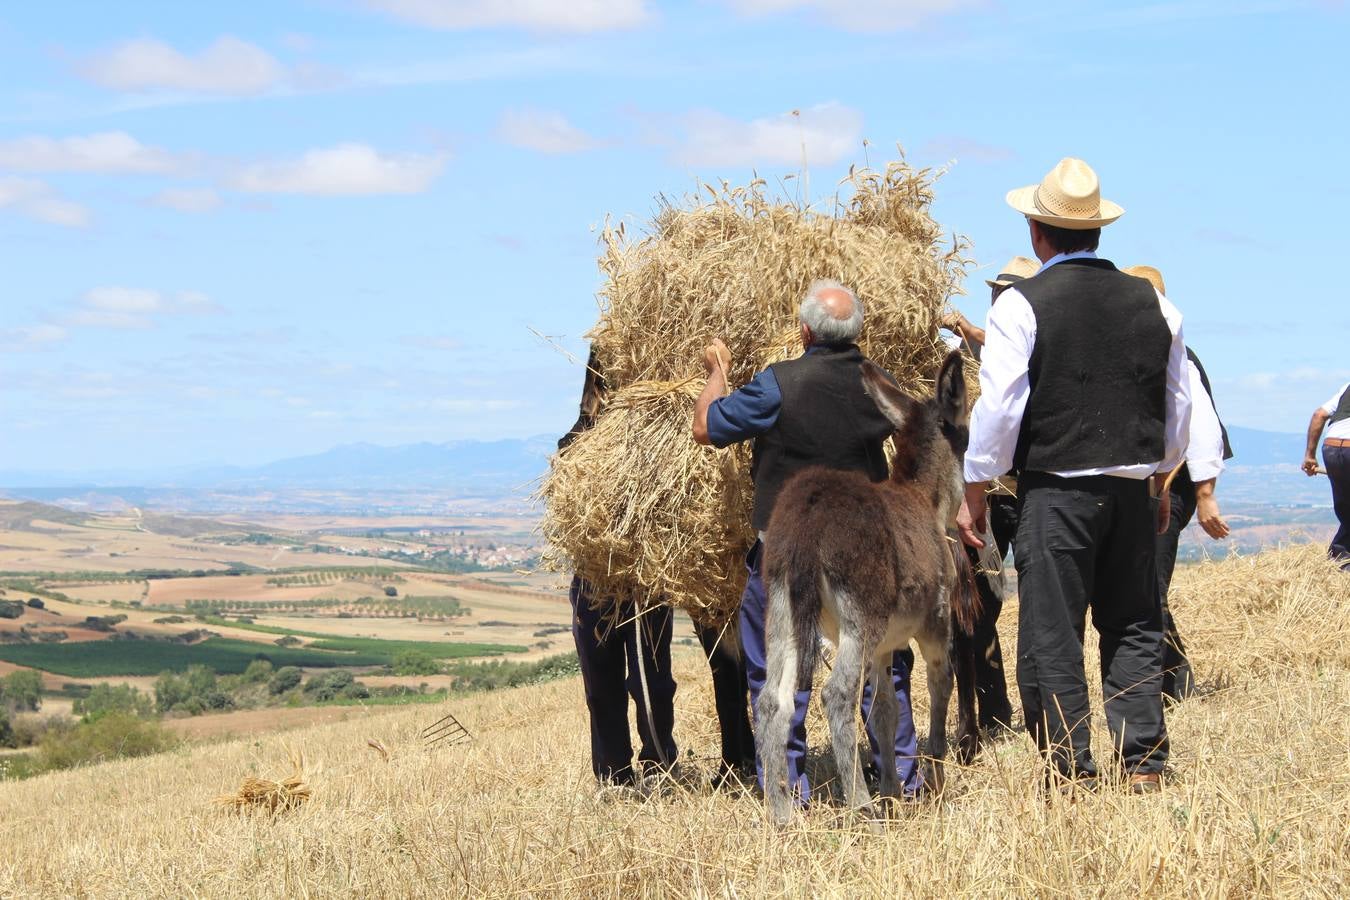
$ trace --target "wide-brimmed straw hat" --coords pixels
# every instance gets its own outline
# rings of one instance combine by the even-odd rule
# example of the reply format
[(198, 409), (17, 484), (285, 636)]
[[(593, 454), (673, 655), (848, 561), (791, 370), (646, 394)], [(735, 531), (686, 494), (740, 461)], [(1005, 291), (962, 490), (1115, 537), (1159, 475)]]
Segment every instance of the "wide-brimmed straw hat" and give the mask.
[(1139, 265), (1125, 268), (1121, 270), (1125, 274), (1146, 279), (1161, 294), (1166, 295), (1164, 280), (1159, 270), (1151, 266)]
[(1039, 270), (1041, 265), (1038, 261), (1022, 256), (1015, 256), (1004, 265), (997, 276), (993, 279), (985, 279), (986, 284), (990, 287), (1006, 287), (1016, 282), (1035, 275)]
[(1020, 213), (1036, 221), (1062, 228), (1080, 230), (1098, 228), (1116, 221), (1125, 212), (1121, 206), (1101, 198), (1098, 176), (1086, 162), (1075, 158), (1065, 158), (1058, 163), (1039, 184), (1016, 189), (1006, 195), (1007, 202)]

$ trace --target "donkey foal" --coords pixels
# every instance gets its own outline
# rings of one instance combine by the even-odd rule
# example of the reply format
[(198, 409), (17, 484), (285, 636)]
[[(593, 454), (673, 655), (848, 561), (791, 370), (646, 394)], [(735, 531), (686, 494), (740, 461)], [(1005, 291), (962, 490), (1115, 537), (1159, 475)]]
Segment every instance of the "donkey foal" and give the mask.
[(892, 653), (916, 640), (926, 664), (931, 709), (929, 751), (933, 758), (932, 787), (940, 792), (947, 749), (946, 716), (952, 688), (950, 596), (957, 578), (947, 533), (954, 525), (963, 487), (961, 464), (967, 440), (967, 395), (958, 352), (945, 359), (937, 377), (935, 397), (921, 404), (904, 394), (884, 371), (868, 361), (861, 366), (864, 388), (895, 427), (896, 452), (889, 481), (873, 483), (860, 474), (813, 467), (798, 474), (784, 487), (775, 504), (765, 542), (767, 678), (757, 704), (756, 719), (769, 812), (777, 824), (787, 823), (794, 805), (788, 789), (786, 751), (795, 689), (810, 689), (821, 633), (837, 645), (836, 661), (822, 692), (836, 763), (848, 806), (871, 815), (871, 805), (856, 750), (855, 711), (865, 673), (873, 680), (873, 728), (882, 751), (880, 784), (883, 797), (899, 798), (893, 746), (900, 706), (886, 672)]

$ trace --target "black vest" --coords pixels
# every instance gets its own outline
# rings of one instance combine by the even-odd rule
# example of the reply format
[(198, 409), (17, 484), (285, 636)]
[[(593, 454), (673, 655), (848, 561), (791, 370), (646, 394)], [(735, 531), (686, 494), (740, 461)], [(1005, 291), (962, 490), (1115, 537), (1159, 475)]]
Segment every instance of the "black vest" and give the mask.
[(1342, 392), (1336, 409), (1329, 420), (1328, 424), (1333, 424), (1350, 418), (1350, 387)]
[(1172, 336), (1152, 286), (1146, 280), (1122, 274), (1110, 261), (1086, 258), (1063, 261), (1016, 285), (1036, 316), (1036, 338), (1029, 362), (1030, 390), (1013, 462), (1018, 470), (1050, 472), (1140, 464), (1162, 460), (1165, 452), (1166, 374)]
[[(1206, 372), (1200, 360), (1191, 348), (1187, 346), (1187, 357), (1196, 368), (1209, 401), (1214, 408), (1219, 419), (1223, 449), (1223, 459), (1228, 460), (1234, 456), (1227, 431), (1217, 411), (1217, 405), (1214, 401), (1212, 388)], [(1172, 490), (1185, 494), (1194, 491), (1194, 483), (1190, 475), (1189, 468), (1185, 463), (1173, 482)], [(1192, 405), (1199, 402), (1198, 398), (1192, 398)]]
[(792, 475), (812, 465), (862, 473), (874, 481), (884, 480), (889, 472), (883, 444), (895, 429), (862, 388), (861, 366), (864, 356), (854, 344), (841, 347), (821, 347), (796, 359), (771, 365), (781, 396), (781, 406), (774, 426), (754, 441), (752, 472), (755, 490), (752, 523), (757, 532), (766, 530), (778, 492)]

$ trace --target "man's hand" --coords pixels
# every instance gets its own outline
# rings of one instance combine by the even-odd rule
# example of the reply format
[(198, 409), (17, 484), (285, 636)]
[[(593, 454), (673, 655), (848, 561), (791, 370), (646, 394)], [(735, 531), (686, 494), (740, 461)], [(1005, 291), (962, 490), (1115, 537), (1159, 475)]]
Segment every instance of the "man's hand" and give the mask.
[(941, 318), (939, 324), (941, 327), (958, 334), (961, 334), (961, 326), (964, 321), (964, 317), (959, 311), (951, 311), (944, 314)]
[(1170, 489), (1164, 489), (1159, 495), (1159, 500), (1158, 517), (1156, 525), (1156, 532), (1160, 535), (1166, 533), (1170, 525), (1171, 513), (1171, 494)]
[(964, 498), (957, 516), (957, 526), (959, 535), (964, 543), (977, 550), (985, 548), (982, 536), (987, 531), (987, 496), (988, 482), (977, 482), (966, 485)]
[(1230, 529), (1225, 520), (1221, 517), (1217, 500), (1211, 493), (1209, 496), (1197, 496), (1197, 518), (1203, 530), (1213, 539), (1220, 540), (1229, 536)]
[(719, 363), (722, 372), (727, 373), (730, 369), (732, 360), (729, 350), (720, 338), (715, 338), (712, 343), (705, 348), (703, 354), (703, 362), (706, 372), (710, 375), (719, 369)]
[(1310, 454), (1306, 456), (1302, 464), (1301, 468), (1309, 477), (1313, 477), (1319, 474), (1319, 467), (1315, 456)]

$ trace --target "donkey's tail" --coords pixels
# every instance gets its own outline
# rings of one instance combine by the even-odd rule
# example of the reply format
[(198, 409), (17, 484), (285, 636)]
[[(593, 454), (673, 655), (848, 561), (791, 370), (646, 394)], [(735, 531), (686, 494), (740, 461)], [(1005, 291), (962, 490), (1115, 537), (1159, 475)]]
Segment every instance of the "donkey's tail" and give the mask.
[(792, 629), (797, 661), (797, 691), (810, 690), (819, 653), (820, 641), (820, 618), (822, 610), (821, 580), (823, 573), (817, 565), (795, 568), (790, 582)]
[(975, 580), (975, 571), (964, 544), (958, 540), (948, 540), (948, 545), (955, 565), (956, 581), (951, 594), (950, 607), (954, 624), (963, 635), (972, 636), (977, 622), (982, 612), (982, 604)]

